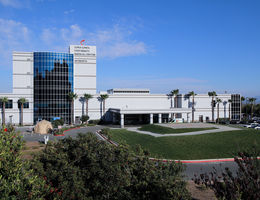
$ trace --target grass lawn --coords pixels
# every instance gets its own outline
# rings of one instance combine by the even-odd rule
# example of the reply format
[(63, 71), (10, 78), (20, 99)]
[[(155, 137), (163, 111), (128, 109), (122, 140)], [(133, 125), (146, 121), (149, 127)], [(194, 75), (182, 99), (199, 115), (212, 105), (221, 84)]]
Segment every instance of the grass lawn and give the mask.
[(128, 144), (132, 148), (139, 144), (142, 148), (150, 151), (152, 157), (160, 158), (173, 159), (179, 159), (183, 160), (188, 159), (199, 159), (222, 158), (227, 158), (234, 157), (237, 152), (245, 150), (252, 149), (255, 145), (258, 151), (260, 151), (260, 131), (252, 129), (244, 130), (214, 133), (199, 135), (192, 136), (158, 137), (157, 138), (152, 136), (140, 134), (135, 132), (128, 131), (124, 129), (111, 129), (110, 133), (113, 140), (119, 143), (123, 142)]
[(149, 125), (144, 125), (138, 130), (145, 131), (161, 134), (168, 134), (173, 133), (175, 134), (189, 132), (201, 131), (215, 129), (218, 129), (214, 127), (204, 128), (173, 128), (161, 126), (160, 125), (148, 124)]

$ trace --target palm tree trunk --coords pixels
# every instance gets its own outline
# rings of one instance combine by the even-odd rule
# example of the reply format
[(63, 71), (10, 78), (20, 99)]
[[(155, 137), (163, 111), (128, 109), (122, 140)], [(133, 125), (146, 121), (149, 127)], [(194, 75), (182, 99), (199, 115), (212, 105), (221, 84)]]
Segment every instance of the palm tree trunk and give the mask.
[(192, 106), (192, 123), (194, 123), (194, 97), (193, 95)]
[(218, 111), (217, 116), (217, 123), (219, 123), (219, 104), (218, 102), (217, 113)]
[(72, 100), (71, 105), (71, 124), (74, 124), (74, 100)]
[(22, 103), (21, 105), (21, 126), (23, 126), (23, 109), (24, 105)]
[(86, 100), (86, 114), (88, 117), (88, 100)]
[(2, 103), (3, 108), (2, 106), (3, 118), (2, 116), (3, 120), (2, 118), (2, 124), (5, 125), (5, 102)]
[(229, 123), (231, 120), (231, 107), (229, 102)]
[(252, 103), (251, 110), (251, 115), (250, 119), (252, 120), (253, 116), (253, 109), (254, 105)]
[(214, 99), (213, 98), (215, 97), (212, 97), (212, 122), (214, 122)]
[[(88, 100), (86, 100), (86, 114), (88, 117)], [(86, 124), (88, 124), (88, 120), (87, 119)]]
[(103, 115), (105, 115), (105, 100), (103, 100)]

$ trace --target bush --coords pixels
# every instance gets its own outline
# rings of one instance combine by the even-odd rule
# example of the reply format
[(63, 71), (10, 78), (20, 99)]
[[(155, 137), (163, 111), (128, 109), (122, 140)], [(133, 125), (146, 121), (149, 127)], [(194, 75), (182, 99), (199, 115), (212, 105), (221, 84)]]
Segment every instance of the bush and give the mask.
[(82, 115), (81, 118), (82, 124), (88, 121), (89, 120), (89, 116), (87, 115)]
[(89, 124), (95, 124), (95, 125), (99, 124), (100, 120), (89, 120)]
[[(140, 148), (136, 149), (135, 153), (129, 151), (128, 147), (122, 146), (112, 146), (103, 141), (98, 140), (92, 133), (82, 135), (78, 135), (77, 139), (66, 138), (55, 143), (49, 142), (41, 155), (36, 156), (32, 163), (31, 167), (36, 170), (40, 176), (46, 176), (48, 181), (61, 195), (61, 199), (153, 199), (190, 199), (190, 195), (186, 189), (186, 183), (182, 179), (181, 173), (183, 169), (181, 165), (173, 163), (169, 164), (156, 163), (150, 160), (148, 152), (143, 152)], [(54, 200), (54, 197), (49, 198)]]
[(229, 118), (220, 118), (218, 119), (217, 117), (216, 122), (217, 122), (221, 124), (225, 124), (229, 123)]
[(235, 157), (235, 161), (238, 166), (238, 170), (236, 175), (234, 176), (231, 171), (227, 167), (222, 174), (222, 177), (219, 177), (216, 170), (215, 170), (209, 174), (201, 174), (199, 178), (195, 178), (195, 184), (202, 184), (212, 189), (218, 199), (260, 199), (260, 162), (257, 158), (260, 152), (251, 154), (245, 153), (241, 153), (238, 155), (242, 158)]
[(56, 119), (58, 120), (54, 120), (52, 123), (53, 127), (56, 128), (59, 126), (63, 126), (64, 124), (64, 120), (62, 119)]
[(34, 170), (29, 169), (29, 163), (21, 159), (21, 150), (23, 149), (24, 143), (21, 137), (14, 132), (9, 132), (7, 127), (0, 130), (0, 199), (42, 199), (44, 195), (48, 192), (49, 187), (45, 183), (44, 179), (39, 177), (34, 174)]

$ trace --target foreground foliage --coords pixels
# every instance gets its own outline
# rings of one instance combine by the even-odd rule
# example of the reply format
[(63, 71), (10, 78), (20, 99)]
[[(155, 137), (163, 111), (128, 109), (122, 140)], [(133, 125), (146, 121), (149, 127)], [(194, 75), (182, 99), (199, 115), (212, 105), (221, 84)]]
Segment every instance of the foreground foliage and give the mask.
[[(90, 133), (86, 135), (79, 135), (76, 140), (69, 138), (53, 143), (48, 143), (43, 153), (37, 156), (32, 163), (32, 167), (40, 175), (46, 177), (47, 182), (53, 187), (53, 194), (58, 194), (59, 199), (190, 199), (190, 195), (186, 189), (186, 182), (182, 180), (181, 172), (183, 170), (181, 165), (173, 163), (167, 164), (156, 163), (149, 160), (148, 153), (143, 151), (138, 147), (134, 153), (124, 146), (117, 147), (108, 144), (103, 141), (99, 141), (95, 136)], [(57, 196), (48, 196), (48, 199), (53, 199)]]
[(209, 174), (202, 174), (198, 177), (196, 177), (195, 182), (197, 184), (202, 184), (212, 189), (218, 199), (255, 199), (260, 199), (260, 162), (256, 156), (260, 154), (254, 154), (254, 156), (244, 153), (239, 153), (240, 158), (235, 157), (235, 161), (238, 166), (238, 171), (234, 176), (231, 171), (227, 167), (222, 174), (222, 176), (218, 176), (216, 170), (215, 170)]
[(17, 134), (13, 132), (13, 128), (10, 126), (6, 128), (5, 127), (0, 130), (0, 199), (42, 199), (48, 190), (48, 186), (45, 183), (44, 179), (39, 177), (40, 176), (35, 175), (33, 170), (29, 168), (29, 164), (21, 159), (21, 150), (24, 144), (21, 137), (17, 135)]

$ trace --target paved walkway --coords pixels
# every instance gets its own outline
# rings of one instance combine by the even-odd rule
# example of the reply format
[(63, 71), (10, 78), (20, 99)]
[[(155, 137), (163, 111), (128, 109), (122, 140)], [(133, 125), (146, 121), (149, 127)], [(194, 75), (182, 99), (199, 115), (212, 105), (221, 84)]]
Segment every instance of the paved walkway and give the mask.
[[(127, 130), (137, 132), (143, 134), (150, 135), (156, 137), (160, 137), (177, 136), (183, 136), (198, 135), (210, 133), (221, 132), (227, 131), (242, 130), (242, 129), (225, 126), (219, 125), (211, 125), (207, 127), (214, 127), (218, 129), (207, 130), (201, 131), (189, 132), (183, 133), (179, 133), (159, 134), (146, 131), (143, 131), (137, 130), (141, 127), (132, 127), (126, 128)], [(163, 126), (169, 127), (169, 125), (167, 124), (159, 124)], [(191, 127), (187, 127), (185, 128), (189, 128)]]

